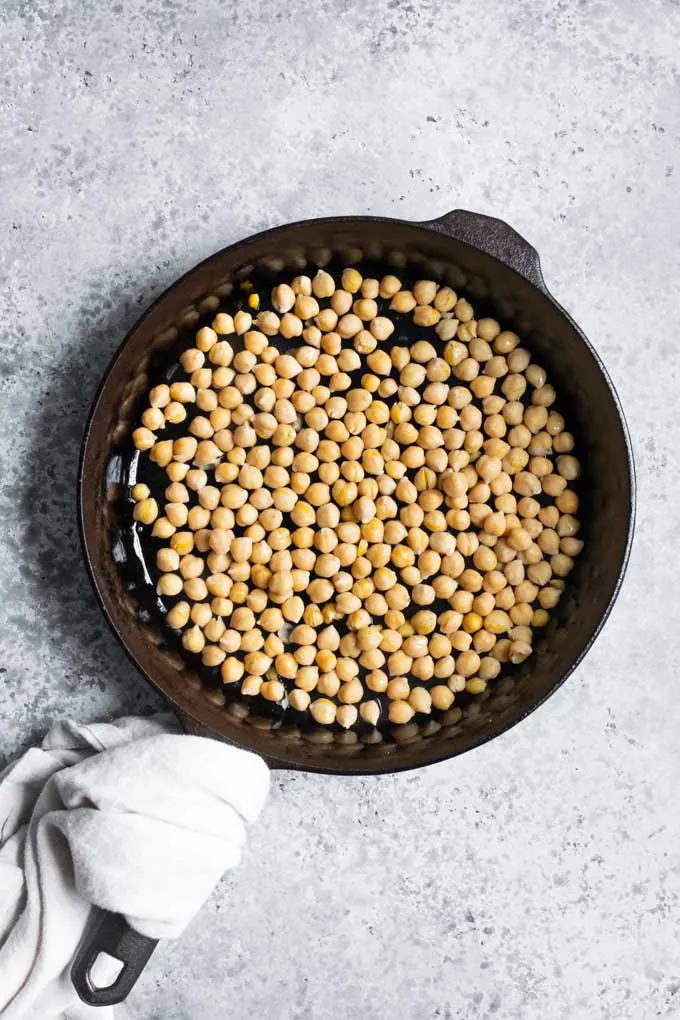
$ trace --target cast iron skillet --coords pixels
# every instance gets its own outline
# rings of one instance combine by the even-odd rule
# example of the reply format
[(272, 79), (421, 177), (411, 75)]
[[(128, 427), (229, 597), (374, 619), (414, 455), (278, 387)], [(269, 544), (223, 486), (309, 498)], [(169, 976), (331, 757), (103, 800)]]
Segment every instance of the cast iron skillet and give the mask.
[[(424, 224), (370, 217), (319, 219), (290, 224), (255, 235), (208, 258), (174, 284), (141, 318), (115, 354), (97, 393), (87, 425), (80, 464), (78, 504), (83, 550), (96, 595), (116, 636), (143, 676), (169, 701), (188, 730), (231, 742), (262, 755), (272, 767), (351, 775), (400, 771), (452, 758), (503, 733), (534, 710), (559, 687), (585, 655), (607, 617), (621, 585), (631, 545), (634, 514), (634, 474), (631, 446), (620, 404), (602, 362), (580, 329), (549, 293), (542, 276), (538, 254), (520, 235), (501, 220), (459, 210)], [(148, 384), (149, 361), (197, 321), (213, 295), (225, 294), (235, 280), (256, 275), (274, 259), (293, 270), (313, 274), (330, 250), (353, 262), (365, 256), (381, 261), (388, 273), (406, 264), (463, 291), (484, 314), (493, 314), (505, 328), (513, 328), (548, 371), (559, 392), (584, 465), (582, 518), (586, 543), (558, 610), (530, 659), (513, 676), (499, 682), (461, 711), (458, 707), (438, 723), (412, 724), (385, 732), (372, 742), (326, 731), (303, 733), (292, 727), (273, 729), (264, 720), (234, 712), (218, 691), (207, 689), (182, 661), (165, 647), (161, 632), (140, 624), (138, 605), (125, 587), (115, 561), (115, 503), (120, 490), (124, 447)], [(80, 997), (93, 1004), (115, 1004), (128, 994), (156, 944), (130, 930), (122, 919), (107, 915), (83, 943), (71, 974)], [(102, 949), (126, 964), (115, 983), (106, 989), (94, 989), (88, 970)]]

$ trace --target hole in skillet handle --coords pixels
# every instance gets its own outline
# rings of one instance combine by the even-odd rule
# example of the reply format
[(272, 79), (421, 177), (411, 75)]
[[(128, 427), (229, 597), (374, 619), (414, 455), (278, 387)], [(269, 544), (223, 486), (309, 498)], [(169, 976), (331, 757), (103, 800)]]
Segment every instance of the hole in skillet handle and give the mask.
[(516, 271), (545, 294), (550, 296), (542, 274), (539, 255), (535, 248), (503, 220), (458, 208), (434, 220), (421, 222), (419, 225), (436, 231), (480, 249)]
[[(123, 916), (109, 912), (97, 911), (78, 948), (71, 969), (71, 980), (76, 991), (82, 1001), (93, 1006), (110, 1006), (123, 1002), (129, 994), (145, 967), (157, 944), (157, 940), (144, 936), (132, 929)], [(94, 969), (100, 969), (102, 955), (113, 959), (106, 961), (109, 965), (119, 963), (120, 967), (113, 981), (104, 987), (99, 986), (95, 978)]]

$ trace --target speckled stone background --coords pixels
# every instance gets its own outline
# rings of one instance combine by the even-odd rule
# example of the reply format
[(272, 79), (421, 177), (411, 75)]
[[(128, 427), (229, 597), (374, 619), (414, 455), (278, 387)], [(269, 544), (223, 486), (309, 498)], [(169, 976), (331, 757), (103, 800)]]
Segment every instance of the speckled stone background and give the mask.
[(586, 663), (547, 705), (513, 732), (464, 758), (414, 774), (364, 781), (280, 774), (241, 871), (226, 880), (180, 942), (160, 948), (127, 1006), (138, 1020), (365, 1020), (640, 1020), (680, 1016), (680, 722), (678, 544), (680, 209), (680, 7), (675, 0), (460, 0), (316, 0), (119, 0), (5, 0), (1, 7), (0, 198), (2, 443), (0, 449), (2, 552), (0, 735), (6, 757), (38, 737), (52, 718), (66, 713), (84, 721), (157, 706), (105, 628), (82, 568), (75, 524), (74, 482), (81, 429), (97, 380), (125, 331), (159, 291), (206, 254), (260, 228), (307, 216), (365, 212), (425, 220), (458, 205), (502, 216), (538, 246), (548, 284), (596, 343), (619, 389), (633, 433), (639, 476), (639, 525), (628, 578), (615, 611)]

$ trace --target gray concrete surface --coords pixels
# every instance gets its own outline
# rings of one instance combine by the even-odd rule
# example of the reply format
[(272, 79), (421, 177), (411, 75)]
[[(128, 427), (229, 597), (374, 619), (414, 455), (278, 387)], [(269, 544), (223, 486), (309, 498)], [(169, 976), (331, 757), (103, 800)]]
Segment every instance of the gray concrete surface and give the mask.
[(80, 563), (73, 494), (80, 431), (97, 379), (127, 327), (160, 290), (207, 253), (258, 229), (303, 216), (363, 212), (425, 219), (458, 205), (503, 216), (538, 246), (548, 283), (596, 343), (619, 388), (633, 432), (639, 472), (639, 526), (627, 584), (597, 647), (567, 685), (530, 720), (498, 741), (453, 763), (394, 778), (348, 781), (278, 774), (268, 811), (253, 836), (246, 865), (222, 885), (180, 942), (160, 948), (128, 1004), (132, 1018), (263, 1020), (478, 1020), (643, 1020), (680, 1016), (680, 811), (677, 542), (678, 534), (680, 203), (680, 8), (675, 0), (571, 2), (411, 0), (290, 2), (5, 0), (0, 11), (2, 59), (0, 146), (2, 444), (0, 448), (2, 555), (0, 735), (7, 756), (38, 737), (52, 717), (67, 713), (83, 721), (157, 706), (105, 628)]

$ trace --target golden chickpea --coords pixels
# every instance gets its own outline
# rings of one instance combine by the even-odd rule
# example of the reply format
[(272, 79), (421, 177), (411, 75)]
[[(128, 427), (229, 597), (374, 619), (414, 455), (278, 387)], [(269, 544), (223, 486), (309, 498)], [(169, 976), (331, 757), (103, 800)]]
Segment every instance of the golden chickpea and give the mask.
[(196, 625), (184, 632), (182, 636), (182, 643), (184, 648), (188, 651), (194, 654), (198, 654), (203, 651), (205, 644), (205, 638), (200, 627)]
[(344, 704), (337, 709), (336, 716), (336, 722), (345, 729), (348, 729), (356, 723), (358, 716), (358, 709), (353, 705)]
[(389, 306), (391, 310), (401, 314), (411, 312), (416, 306), (417, 302), (413, 294), (409, 291), (403, 291), (401, 290), (392, 295), (392, 299)]
[(509, 661), (516, 665), (524, 661), (532, 652), (532, 647), (527, 641), (514, 641), (510, 644), (509, 653)]
[(363, 321), (369, 321), (375, 318), (378, 312), (378, 307), (376, 301), (370, 298), (362, 298), (354, 302), (353, 307), (353, 312)]
[(194, 544), (194, 535), (190, 532), (185, 531), (181, 532), (175, 532), (170, 539), (170, 543), (171, 547), (178, 552), (180, 556), (185, 555), (193, 550)]
[(296, 298), (294, 309), (295, 315), (301, 320), (310, 320), (319, 314), (319, 305), (316, 299), (309, 294), (300, 293)]
[(510, 628), (511, 624), (511, 620), (507, 613), (501, 610), (494, 609), (485, 616), (484, 623), (485, 629), (491, 633), (497, 635), (507, 632)]
[(363, 701), (359, 707), (359, 713), (362, 719), (371, 726), (376, 726), (380, 717), (380, 705), (377, 700)]
[(133, 442), (136, 448), (140, 450), (146, 450), (152, 448), (156, 442), (156, 438), (152, 431), (146, 427), (141, 427), (134, 430), (132, 434)]
[(417, 305), (413, 313), (413, 320), (414, 324), (420, 327), (428, 327), (435, 326), (440, 320), (441, 314), (437, 309), (429, 305)]
[(413, 293), (418, 305), (425, 305), (432, 304), (437, 293), (438, 287), (437, 283), (431, 280), (421, 280), (416, 282), (413, 288)]
[(477, 673), (480, 663), (480, 657), (475, 651), (464, 651), (459, 654), (456, 660), (456, 667), (457, 673), (467, 678)]
[(285, 695), (285, 686), (278, 681), (274, 680), (270, 680), (263, 683), (260, 690), (261, 695), (266, 699), (273, 702), (278, 702), (282, 701)]
[(380, 282), (376, 279), (365, 279), (361, 286), (361, 293), (364, 298), (377, 298), (380, 293)]
[(559, 435), (555, 435), (553, 442), (553, 448), (555, 452), (560, 454), (569, 453), (574, 447), (574, 439), (570, 432), (563, 431)]
[(433, 686), (429, 692), (431, 699), (431, 703), (434, 708), (441, 711), (445, 711), (449, 709), (453, 703), (455, 696), (452, 690), (445, 684)]
[(231, 618), (231, 624), (234, 629), (242, 632), (252, 630), (255, 626), (255, 617), (253, 612), (249, 608), (241, 606), (234, 611)]
[(556, 460), (557, 470), (560, 476), (568, 481), (571, 481), (579, 477), (580, 471), (580, 466), (578, 461), (575, 457), (568, 455), (559, 455)]
[(560, 552), (572, 558), (578, 555), (582, 550), (584, 545), (583, 541), (573, 537), (565, 537), (560, 540)]
[(464, 678), (458, 678), (455, 674), (455, 660), (450, 654), (436, 661), (434, 668), (434, 678), (447, 680), (451, 690), (456, 691), (454, 684), (460, 679), (463, 689), (465, 683)]
[(567, 576), (569, 572), (573, 569), (574, 563), (573, 559), (569, 556), (562, 553), (557, 553), (550, 558), (550, 565), (553, 573), (560, 577)]
[(233, 656), (229, 656), (223, 662), (221, 666), (221, 673), (222, 681), (227, 684), (237, 683), (243, 677), (245, 670), (243, 662)]
[(195, 401), (196, 395), (195, 389), (189, 382), (175, 382), (170, 387), (170, 393), (171, 399), (183, 403), (191, 403)]
[(245, 675), (240, 688), (241, 694), (252, 697), (256, 696), (262, 692), (263, 682), (260, 676)]
[(220, 665), (226, 657), (226, 652), (220, 648), (213, 644), (207, 644), (202, 653), (201, 660), (203, 665), (209, 668), (214, 668)]
[(311, 703), (309, 710), (315, 722), (321, 725), (330, 725), (335, 721), (336, 713), (336, 706), (329, 700), (325, 698), (318, 698)]
[(415, 712), (423, 714), (430, 714), (432, 706), (432, 699), (430, 693), (424, 688), (420, 687), (411, 691), (408, 697), (408, 702)]
[(389, 681), (386, 689), (387, 697), (391, 700), (405, 700), (409, 697), (410, 686), (405, 677), (399, 676)]
[(289, 704), (295, 711), (302, 712), (306, 711), (310, 704), (310, 696), (306, 691), (299, 689), (295, 689), (289, 693)]
[(131, 498), (137, 502), (150, 496), (150, 490), (148, 486), (142, 483), (136, 483), (131, 490)]
[(340, 689), (340, 681), (334, 670), (320, 674), (316, 689), (321, 694), (329, 697), (335, 697)]
[(245, 655), (245, 668), (248, 674), (255, 676), (263, 676), (272, 664), (272, 659), (260, 651), (252, 651)]
[(372, 353), (369, 353), (366, 361), (373, 372), (380, 376), (387, 376), (390, 374), (392, 365), (389, 355), (383, 350), (376, 350)]
[(401, 287), (401, 283), (397, 277), (393, 275), (387, 275), (380, 280), (379, 289), (379, 296), (383, 298), (391, 298), (397, 293), (398, 293)]
[(561, 494), (556, 497), (555, 504), (559, 511), (564, 514), (571, 515), (575, 514), (578, 510), (579, 502), (577, 495), (569, 489), (565, 489)]
[(362, 284), (362, 276), (355, 268), (347, 268), (342, 272), (341, 280), (342, 288), (350, 294), (358, 293)]
[(333, 277), (326, 271), (319, 269), (316, 274), (311, 283), (312, 291), (317, 298), (324, 298), (331, 297), (335, 290), (335, 283)]
[(540, 607), (546, 610), (555, 608), (561, 597), (561, 591), (552, 587), (548, 587), (541, 590), (538, 595), (538, 600)]
[(159, 511), (157, 502), (154, 498), (147, 497), (136, 503), (133, 512), (133, 516), (134, 520), (142, 524), (151, 524), (157, 519)]
[(165, 416), (162, 410), (158, 408), (150, 407), (143, 412), (141, 420), (144, 427), (150, 430), (157, 430), (165, 427), (166, 421)]
[(166, 621), (172, 629), (182, 629), (189, 621), (191, 609), (189, 603), (183, 601), (175, 604), (169, 611), (166, 617)]
[(407, 723), (413, 718), (415, 711), (411, 705), (407, 702), (398, 700), (390, 702), (388, 714), (390, 722), (396, 725), (401, 725)]
[(370, 321), (370, 332), (376, 340), (381, 341), (387, 340), (394, 330), (394, 324), (391, 319), (384, 316), (377, 316)]
[(400, 649), (391, 654), (388, 658), (387, 663), (387, 669), (390, 676), (406, 675), (411, 669), (413, 660)]
[[(352, 705), (356, 704), (361, 701), (364, 692), (362, 683), (357, 679), (353, 678), (341, 684), (338, 694), (338, 698), (343, 704)], [(339, 667), (342, 660), (338, 660)], [(339, 669), (337, 674), (341, 676)]]

